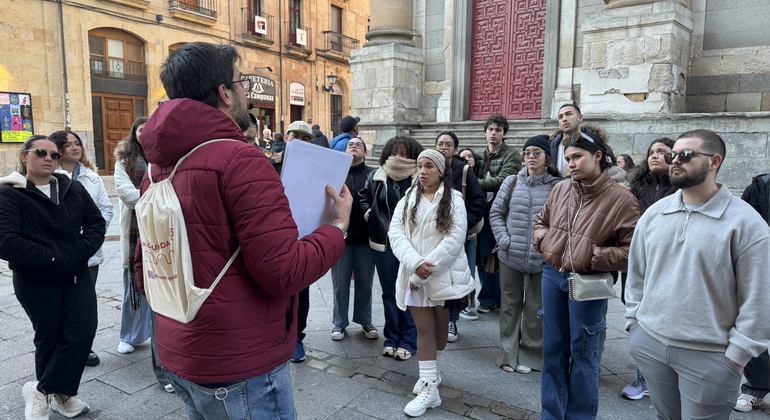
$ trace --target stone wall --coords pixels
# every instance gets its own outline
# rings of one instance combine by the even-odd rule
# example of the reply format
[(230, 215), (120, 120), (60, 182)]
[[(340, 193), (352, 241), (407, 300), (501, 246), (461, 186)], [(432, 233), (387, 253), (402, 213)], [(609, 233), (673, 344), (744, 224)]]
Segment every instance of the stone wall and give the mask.
[(757, 17), (770, 15), (770, 3), (751, 0), (709, 0), (694, 3), (694, 26), (692, 48), (692, 61), (690, 77), (687, 83), (687, 112), (737, 112), (770, 111), (770, 33), (765, 28), (766, 20)]

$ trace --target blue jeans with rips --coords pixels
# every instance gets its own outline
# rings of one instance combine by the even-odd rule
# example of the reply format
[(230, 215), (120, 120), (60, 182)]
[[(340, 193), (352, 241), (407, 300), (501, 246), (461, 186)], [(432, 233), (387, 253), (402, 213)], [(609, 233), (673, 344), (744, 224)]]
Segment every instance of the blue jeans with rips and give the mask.
[(417, 344), (416, 327), (409, 311), (403, 311), (398, 308), (396, 300), (396, 284), (399, 267), (399, 262), (388, 245), (384, 252), (373, 251), (375, 264), (382, 290), (385, 323), (383, 332), (385, 337), (384, 346), (390, 346), (396, 348), (401, 347), (415, 354)]
[(264, 374), (231, 384), (220, 384), (225, 386), (207, 387), (183, 379), (164, 369), (165, 374), (174, 387), (176, 395), (184, 402), (187, 415), (189, 420), (224, 419), (234, 420), (247, 419), (269, 419), (284, 420), (297, 418), (294, 405), (290, 372), (287, 361), (275, 367), (270, 371)]
[(570, 301), (568, 293), (568, 273), (559, 272), (550, 264), (546, 262), (542, 276), (543, 340), (543, 362), (541, 386), (541, 419), (595, 419), (598, 411), (600, 364), (606, 332), (607, 299), (581, 302)]
[(334, 297), (333, 316), (333, 326), (345, 329), (349, 324), (348, 312), (350, 293), (351, 274), (354, 274), (354, 305), (352, 321), (362, 325), (372, 323), (372, 289), (374, 270), (373, 252), (367, 243), (362, 245), (346, 245), (343, 255), (332, 268), (332, 280)]

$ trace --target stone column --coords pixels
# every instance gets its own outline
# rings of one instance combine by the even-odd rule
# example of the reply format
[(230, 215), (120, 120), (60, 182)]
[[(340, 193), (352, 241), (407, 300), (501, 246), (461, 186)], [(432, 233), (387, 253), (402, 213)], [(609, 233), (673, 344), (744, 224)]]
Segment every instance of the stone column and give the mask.
[(694, 23), (690, 0), (659, 1), (635, 0), (626, 0), (615, 3), (610, 1), (607, 9), (586, 17), (581, 29), (583, 33), (583, 73), (581, 82), (580, 105), (583, 112), (612, 114), (623, 113), (674, 113), (685, 112), (685, 90), (691, 38)]
[(413, 21), (412, 0), (386, 0), (382, 1), (373, 1), (370, 5), (370, 32), (365, 35), (367, 41), (363, 47), (395, 43), (414, 47), (413, 36)]
[(383, 144), (390, 138), (396, 135), (408, 134), (410, 127), (416, 126), (422, 119), (421, 105), (424, 63), (424, 50), (414, 47), (412, 23), (412, 0), (371, 1), (371, 31), (366, 35), (367, 41), (362, 48), (352, 51), (350, 61), (352, 78), (351, 89), (351, 113), (361, 117), (361, 137), (369, 144)]

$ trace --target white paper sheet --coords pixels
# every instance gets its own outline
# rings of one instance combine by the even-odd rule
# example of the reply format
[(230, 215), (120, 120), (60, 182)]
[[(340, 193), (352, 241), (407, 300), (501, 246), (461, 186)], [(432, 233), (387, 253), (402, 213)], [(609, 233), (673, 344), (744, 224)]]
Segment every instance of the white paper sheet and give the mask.
[(310, 233), (322, 225), (328, 223), (332, 202), (326, 195), (325, 188), (327, 184), (332, 184), (339, 194), (342, 189), (353, 157), (348, 154), (301, 141), (295, 140), (286, 144), (286, 148), (283, 154), (283, 161), (281, 177), (290, 205), (291, 212), (299, 231), (299, 239)]

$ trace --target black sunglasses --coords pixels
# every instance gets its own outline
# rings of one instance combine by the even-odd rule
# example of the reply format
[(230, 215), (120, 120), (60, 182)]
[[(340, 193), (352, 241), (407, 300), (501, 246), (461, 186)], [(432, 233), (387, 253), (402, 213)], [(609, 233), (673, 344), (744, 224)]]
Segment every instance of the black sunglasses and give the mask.
[[(22, 151), (25, 153), (35, 152), (36, 156), (40, 158), (44, 158), (48, 156), (49, 155), (49, 151), (43, 149), (37, 148), (39, 149), (29, 149)], [(50, 155), (53, 160), (58, 160), (61, 158), (62, 154), (58, 152), (51, 152), (50, 151)]]
[(693, 156), (702, 155), (711, 157), (716, 155), (701, 152), (697, 152), (690, 149), (686, 149), (678, 153), (674, 151), (664, 154), (664, 159), (667, 164), (672, 164), (673, 160), (677, 157), (679, 158), (680, 162), (684, 164), (689, 162)]

